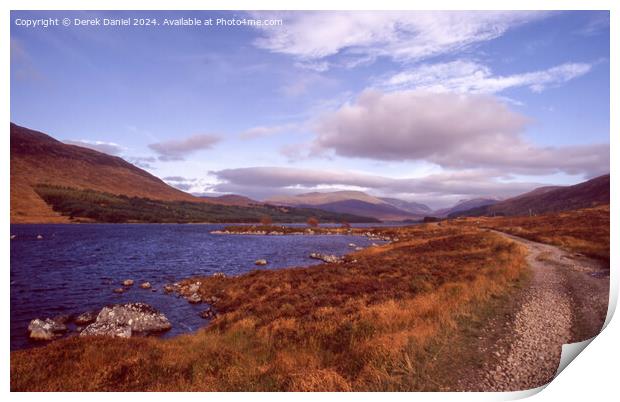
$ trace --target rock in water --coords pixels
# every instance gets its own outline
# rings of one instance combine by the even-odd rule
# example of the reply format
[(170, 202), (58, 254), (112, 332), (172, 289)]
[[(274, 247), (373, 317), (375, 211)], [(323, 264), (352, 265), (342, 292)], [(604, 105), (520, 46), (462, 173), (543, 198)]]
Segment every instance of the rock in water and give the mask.
[(212, 319), (216, 318), (217, 314), (213, 308), (209, 308), (203, 311), (199, 314), (201, 318), (206, 319)]
[(57, 323), (66, 325), (68, 323), (72, 320), (73, 316), (69, 314), (60, 314), (62, 315), (55, 316), (52, 320)]
[(187, 301), (190, 303), (194, 304), (201, 303), (202, 300), (200, 295), (196, 293), (194, 293), (187, 297)]
[(314, 252), (310, 254), (310, 258), (317, 259), (323, 261), (327, 263), (339, 263), (343, 261), (344, 260), (340, 257), (333, 255), (329, 255)]
[(63, 333), (67, 331), (66, 325), (49, 318), (43, 320), (39, 319), (35, 319), (31, 321), (28, 327), (29, 337), (34, 340), (51, 340)]
[(89, 325), (81, 332), (80, 336), (97, 336), (130, 337), (133, 335), (147, 335), (152, 333), (161, 332), (169, 330), (172, 326), (164, 314), (144, 303), (129, 303), (125, 304), (120, 304), (104, 307), (99, 313), (95, 322)]
[(123, 288), (117, 288), (112, 291), (115, 293), (124, 293), (125, 289)]
[(268, 264), (266, 263), (268, 263), (266, 259), (259, 259), (255, 261), (255, 265), (263, 266)]
[(124, 338), (130, 338), (132, 335), (132, 329), (130, 325), (123, 325), (111, 322), (106, 323), (102, 322), (94, 322), (86, 327), (80, 332), (80, 336), (102, 336)]
[(166, 284), (164, 287), (164, 291), (167, 293), (171, 293), (175, 291), (176, 287), (175, 286), (170, 284)]
[(39, 240), (43, 239), (43, 236), (41, 235), (37, 235), (36, 239), (37, 238)]
[(135, 282), (131, 279), (127, 279), (122, 282), (123, 286), (128, 286), (128, 287), (133, 285), (134, 283)]
[(151, 287), (151, 286), (150, 282), (145, 282), (140, 285), (140, 287), (143, 289), (150, 289)]
[(74, 321), (76, 325), (81, 326), (83, 326), (92, 323), (96, 320), (98, 313), (97, 311), (89, 311), (80, 314), (76, 316)]

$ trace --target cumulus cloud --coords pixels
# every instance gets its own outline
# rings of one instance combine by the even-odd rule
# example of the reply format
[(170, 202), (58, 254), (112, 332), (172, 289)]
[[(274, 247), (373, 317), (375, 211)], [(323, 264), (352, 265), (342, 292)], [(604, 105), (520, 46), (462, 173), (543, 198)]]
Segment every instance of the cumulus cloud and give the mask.
[(547, 13), (518, 11), (426, 12), (413, 11), (409, 12), (374, 11), (370, 12), (319, 12), (308, 12), (260, 13), (261, 18), (281, 18), (285, 21), (284, 25), (275, 29), (267, 27), (261, 28), (263, 36), (255, 41), (256, 46), (273, 52), (291, 55), (314, 70), (325, 71), (330, 65), (323, 59), (338, 55), (347, 56), (343, 66), (354, 66), (360, 62), (367, 62), (378, 57), (387, 57), (400, 62), (409, 62), (464, 49), (474, 44), (496, 38), (504, 34), (510, 28), (544, 17)]
[(354, 102), (345, 104), (339, 109), (325, 115), (318, 121), (313, 149), (315, 153), (333, 152), (343, 157), (357, 157), (389, 161), (416, 161), (421, 160), (437, 164), (444, 168), (500, 168), (509, 173), (536, 174), (550, 174), (560, 172), (591, 175), (609, 170), (609, 144), (554, 147), (538, 147), (525, 140), (521, 134), (528, 121), (525, 117), (509, 109), (506, 104), (491, 96), (481, 95), (430, 92), (409, 90), (386, 93), (374, 90), (369, 90), (362, 93)]
[(164, 161), (184, 160), (185, 156), (199, 150), (210, 149), (217, 143), (221, 141), (221, 138), (215, 135), (209, 134), (197, 134), (186, 138), (177, 140), (172, 140), (150, 144), (148, 146), (159, 155), (159, 160)]
[(78, 146), (91, 149), (104, 153), (115, 156), (119, 155), (123, 150), (121, 146), (113, 142), (98, 141), (82, 140), (64, 140), (64, 143)]
[(529, 182), (502, 181), (503, 173), (491, 170), (466, 170), (455, 172), (446, 172), (413, 178), (395, 178), (345, 171), (314, 170), (284, 167), (253, 167), (247, 168), (228, 169), (211, 172), (220, 183), (212, 187), (214, 191), (243, 193), (259, 198), (276, 194), (287, 194), (321, 190), (332, 190), (345, 188), (366, 191), (379, 195), (396, 196), (431, 203), (436, 207), (450, 205), (460, 199), (482, 196), (509, 197), (528, 191), (542, 184)]
[(534, 92), (540, 92), (550, 86), (556, 86), (588, 73), (593, 65), (586, 63), (566, 63), (543, 70), (504, 76), (495, 76), (489, 67), (469, 60), (457, 60), (451, 62), (421, 65), (411, 70), (400, 72), (382, 81), (379, 86), (389, 89), (420, 89), (435, 92), (484, 93), (488, 94), (497, 93), (512, 87), (527, 87)]

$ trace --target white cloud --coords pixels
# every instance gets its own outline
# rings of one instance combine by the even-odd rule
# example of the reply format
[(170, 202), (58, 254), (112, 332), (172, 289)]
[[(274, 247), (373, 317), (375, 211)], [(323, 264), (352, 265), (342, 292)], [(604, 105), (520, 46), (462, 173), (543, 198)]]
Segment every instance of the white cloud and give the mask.
[(489, 95), (442, 93), (408, 90), (385, 93), (374, 90), (366, 90), (354, 102), (346, 104), (336, 111), (324, 115), (316, 125), (316, 136), (313, 146), (315, 153), (333, 152), (338, 155), (388, 161), (425, 161), (450, 169), (488, 168), (501, 169), (506, 173), (539, 174), (567, 173), (592, 175), (609, 171), (609, 144), (601, 144), (549, 147), (539, 147), (526, 141), (521, 135), (528, 121), (525, 117), (509, 109), (506, 104)]
[(221, 138), (215, 135), (209, 134), (198, 134), (182, 139), (177, 139), (149, 144), (148, 147), (159, 154), (159, 159), (165, 161), (182, 160), (189, 154), (199, 150), (210, 149), (217, 143), (221, 141)]
[(550, 86), (558, 85), (588, 73), (593, 65), (586, 63), (565, 63), (548, 69), (525, 73), (502, 76), (495, 76), (489, 67), (472, 61), (464, 60), (458, 60), (450, 62), (433, 64), (423, 64), (414, 69), (398, 73), (382, 81), (379, 86), (389, 89), (401, 89), (405, 88), (420, 89), (436, 92), (485, 93), (497, 93), (512, 87), (527, 87), (534, 92), (540, 92)]
[(330, 65), (316, 62), (335, 55), (344, 55), (348, 58), (344, 65), (356, 65), (355, 59), (367, 60), (379, 57), (387, 57), (400, 62), (418, 61), (426, 58), (467, 48), (472, 45), (499, 37), (511, 28), (545, 16), (547, 13), (516, 11), (484, 11), (402, 12), (381, 11), (363, 12), (310, 12), (260, 13), (261, 18), (284, 18), (284, 25), (277, 29), (261, 27), (263, 36), (255, 41), (256, 46), (274, 52), (290, 55), (311, 66), (320, 66), (323, 70)]

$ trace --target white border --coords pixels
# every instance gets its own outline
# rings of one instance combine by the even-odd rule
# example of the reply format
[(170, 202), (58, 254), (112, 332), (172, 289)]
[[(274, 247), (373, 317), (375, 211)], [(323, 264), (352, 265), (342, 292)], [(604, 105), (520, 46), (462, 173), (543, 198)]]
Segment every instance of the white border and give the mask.
[[(161, 1), (119, 0), (95, 1), (58, 0), (54, 2), (26, 0), (22, 1), (4, 0), (1, 6), (3, 13), (0, 44), (2, 51), (2, 80), (5, 91), (0, 113), (6, 125), (10, 120), (9, 64), (10, 48), (10, 10), (202, 10), (287, 10), (338, 10), (405, 10), (446, 10), (450, 9), (489, 10), (503, 9), (512, 10), (595, 10), (611, 10), (611, 72), (619, 71), (617, 44), (619, 2), (596, 0), (591, 1), (575, 0), (553, 1), (504, 1), (472, 0), (465, 2), (439, 0), (418, 2), (393, 0), (363, 1), (305, 0), (300, 1), (264, 0), (253, 2), (234, 0), (191, 1), (187, 0)], [(592, 343), (585, 352), (542, 392), (535, 396), (534, 400), (560, 400), (565, 401), (577, 399), (612, 400), (618, 396), (617, 365), (619, 355), (620, 325), (615, 319)], [(174, 397), (194, 400), (212, 398), (224, 401), (236, 401), (241, 399), (264, 400), (288, 400), (292, 397), (302, 400), (314, 400), (318, 397), (328, 400), (345, 399), (359, 401), (376, 400), (388, 398), (396, 400), (468, 400), (472, 401), (505, 400), (526, 397), (534, 392), (519, 393), (431, 393), (421, 394), (397, 393), (301, 394), (279, 393), (218, 393), (214, 394), (186, 393)], [(38, 397), (30, 394), (9, 394), (10, 359), (9, 342), (10, 292), (6, 291), (9, 285), (9, 160), (9, 140), (8, 131), (2, 137), (3, 154), (0, 176), (5, 193), (1, 200), (4, 243), (1, 247), (6, 293), (3, 298), (0, 317), (5, 326), (2, 337), (6, 346), (2, 351), (4, 362), (0, 369), (2, 373), (2, 391), (14, 400), (22, 400)], [(85, 397), (98, 401), (121, 398), (135, 398), (137, 395), (117, 393), (110, 394), (96, 393), (85, 396), (71, 393), (45, 394), (44, 400), (80, 400)], [(611, 204), (617, 206), (618, 192), (615, 186), (618, 170), (617, 136), (611, 136)], [(620, 115), (618, 108), (618, 81), (612, 73), (611, 80), (611, 133), (618, 133), (618, 125), (616, 116)], [(618, 276), (615, 271), (618, 252), (612, 247), (612, 297), (610, 308), (615, 308), (618, 292)], [(618, 211), (612, 207), (611, 245), (618, 244)], [(157, 393), (146, 396), (156, 401), (163, 401), (169, 398), (167, 394)]]

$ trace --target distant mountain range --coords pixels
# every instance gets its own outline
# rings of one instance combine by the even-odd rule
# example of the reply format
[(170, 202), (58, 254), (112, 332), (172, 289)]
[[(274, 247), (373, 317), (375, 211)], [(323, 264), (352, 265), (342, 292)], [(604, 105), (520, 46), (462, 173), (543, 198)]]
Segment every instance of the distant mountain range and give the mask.
[(470, 210), (470, 209), (492, 205), (498, 203), (500, 200), (492, 198), (473, 198), (475, 199), (462, 200), (457, 203), (453, 206), (449, 208), (445, 208), (436, 210), (431, 213), (432, 216), (439, 217), (446, 217), (462, 211)]
[(433, 211), (430, 208), (423, 204), (391, 198), (380, 198), (358, 191), (334, 191), (332, 192), (315, 192), (285, 196), (275, 196), (264, 201), (268, 204), (301, 207), (312, 207), (324, 210), (372, 217), (384, 221), (419, 220)]
[(538, 188), (532, 191), (491, 205), (481, 206), (475, 208), (453, 212), (448, 215), (449, 217), (468, 216), (492, 216), (496, 215), (515, 216), (535, 215), (596, 206), (610, 203), (610, 175), (606, 174), (572, 186), (551, 186)]
[(477, 198), (461, 201), (451, 207), (434, 211), (425, 204), (393, 198), (380, 198), (358, 191), (315, 192), (293, 195), (275, 196), (261, 202), (243, 196), (231, 194), (214, 197), (198, 197), (173, 188), (160, 179), (120, 158), (82, 147), (63, 143), (45, 134), (10, 123), (11, 223), (37, 223), (68, 222), (87, 210), (90, 217), (108, 216), (103, 200), (107, 199), (118, 208), (124, 220), (136, 214), (138, 210), (127, 201), (126, 197), (137, 197), (158, 202), (144, 203), (142, 208), (151, 208), (143, 217), (149, 221), (160, 219), (167, 222), (179, 221), (235, 219), (248, 222), (257, 221), (264, 214), (283, 221), (300, 222), (311, 216), (318, 216), (323, 221), (346, 221), (350, 222), (422, 220), (425, 216), (446, 217), (495, 215), (517, 215), (540, 214), (610, 203), (609, 174), (572, 186), (546, 186), (503, 201), (492, 198)]

